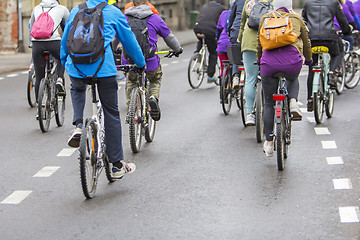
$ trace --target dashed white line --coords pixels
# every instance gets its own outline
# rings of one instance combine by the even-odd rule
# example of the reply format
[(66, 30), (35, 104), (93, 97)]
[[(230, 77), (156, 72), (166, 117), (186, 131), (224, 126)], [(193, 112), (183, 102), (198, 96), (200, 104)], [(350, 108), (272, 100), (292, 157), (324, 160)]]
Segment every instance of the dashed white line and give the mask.
[(48, 166), (46, 167), (45, 167), (33, 176), (34, 177), (49, 177), (59, 169), (61, 168), (58, 166)]
[(340, 207), (339, 209), (340, 219), (342, 223), (352, 223), (359, 222), (359, 207), (355, 206), (350, 206), (348, 207)]
[(352, 187), (351, 180), (347, 178), (343, 178), (341, 179), (333, 179), (333, 181), (334, 189), (337, 190), (351, 189)]
[(0, 77), (0, 80), (4, 80), (4, 77)]
[(67, 157), (68, 157), (72, 155), (77, 149), (78, 148), (65, 148), (61, 150), (57, 155), (59, 157), (64, 157), (62, 156)]
[(344, 162), (341, 156), (337, 156), (333, 157), (326, 157), (327, 163), (330, 165), (339, 165), (344, 164)]
[(17, 190), (19, 191), (15, 191), (9, 196), (2, 201), (1, 204), (18, 204), (22, 202), (25, 198), (29, 196), (32, 192), (31, 190)]
[(16, 73), (17, 74), (10, 74), (5, 77), (11, 78), (12, 77), (16, 77), (20, 75)]
[(336, 149), (337, 147), (336, 142), (334, 141), (321, 141), (323, 149)]
[(330, 132), (327, 127), (315, 127), (314, 129), (316, 134), (319, 135), (325, 135), (330, 134)]

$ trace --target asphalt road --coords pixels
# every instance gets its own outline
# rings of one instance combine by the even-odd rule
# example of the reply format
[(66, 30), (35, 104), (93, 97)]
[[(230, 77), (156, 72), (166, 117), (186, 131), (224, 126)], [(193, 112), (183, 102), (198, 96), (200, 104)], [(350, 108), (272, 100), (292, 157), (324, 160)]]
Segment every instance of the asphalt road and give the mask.
[[(360, 239), (359, 211), (360, 191), (360, 167), (359, 158), (360, 130), (359, 123), (360, 87), (346, 91), (340, 96), (336, 96), (334, 117), (317, 126), (313, 121), (313, 113), (304, 113), (303, 121), (293, 123), (292, 142), (284, 171), (278, 172), (275, 157), (267, 158), (262, 151), (262, 145), (255, 141), (255, 127), (243, 127), (235, 104), (229, 116), (223, 115), (219, 99), (218, 87), (204, 82), (199, 90), (192, 90), (187, 81), (187, 64), (195, 45), (187, 46), (182, 57), (162, 60), (164, 74), (160, 100), (162, 118), (158, 124), (154, 141), (143, 145), (140, 153), (132, 154), (129, 146), (127, 125), (123, 124), (123, 143), (126, 159), (137, 164), (136, 172), (110, 185), (102, 174), (95, 198), (91, 200), (85, 200), (81, 189), (79, 173), (78, 152), (67, 147), (66, 142), (71, 129), (72, 111), (68, 81), (67, 88), (68, 93), (65, 125), (59, 128), (52, 120), (49, 133), (42, 133), (35, 118), (36, 110), (28, 107), (26, 97), (26, 73), (0, 76), (0, 117), (1, 121), (0, 154), (0, 231), (1, 239), (7, 240), (18, 239), (217, 239), (330, 239), (335, 240)], [(122, 121), (126, 114), (124, 91), (124, 82), (120, 80), (119, 101)], [(300, 76), (301, 85), (300, 102), (306, 104), (306, 68)], [(89, 107), (85, 114), (91, 114)]]

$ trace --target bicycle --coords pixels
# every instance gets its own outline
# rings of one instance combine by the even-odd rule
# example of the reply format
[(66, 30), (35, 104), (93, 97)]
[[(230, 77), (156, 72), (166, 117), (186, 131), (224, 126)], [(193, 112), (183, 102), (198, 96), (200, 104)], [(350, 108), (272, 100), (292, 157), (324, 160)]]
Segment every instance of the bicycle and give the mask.
[[(356, 74), (359, 73), (359, 59), (360, 51), (359, 49), (355, 50), (356, 49), (350, 50), (350, 43), (347, 41), (343, 41), (344, 45), (344, 49), (345, 53), (344, 57), (345, 67), (345, 82), (344, 84), (346, 88), (351, 89), (355, 88), (358, 84), (360, 80), (360, 74)], [(354, 30), (352, 35), (356, 36), (359, 32), (360, 31)]]
[[(199, 88), (203, 81), (205, 74), (207, 74), (207, 68), (208, 70), (207, 61), (208, 57), (207, 56), (207, 46), (205, 42), (205, 35), (203, 34), (197, 34), (196, 36), (202, 39), (202, 46), (199, 52), (198, 53), (194, 53), (191, 57), (188, 66), (188, 81), (190, 85), (193, 89), (195, 89)], [(215, 80), (214, 84), (219, 85), (219, 84), (218, 80)], [(217, 65), (216, 69), (220, 68), (218, 62)]]
[(80, 166), (80, 172), (81, 184), (84, 196), (88, 199), (93, 198), (95, 194), (99, 176), (105, 167), (106, 176), (109, 182), (113, 182), (116, 180), (112, 177), (111, 172), (110, 165), (106, 150), (104, 122), (103, 120), (104, 116), (103, 109), (100, 100), (97, 99), (97, 80), (93, 78), (89, 78), (84, 80), (87, 84), (91, 86), (92, 100), (92, 117), (86, 119), (81, 135), (79, 150), (80, 154), (79, 160)]
[(332, 117), (334, 109), (334, 103), (335, 97), (334, 90), (330, 89), (328, 82), (328, 75), (330, 68), (330, 58), (329, 49), (324, 46), (318, 46), (312, 48), (312, 53), (318, 55), (318, 60), (316, 64), (311, 68), (314, 73), (313, 80), (313, 88), (312, 92), (313, 98), (314, 113), (315, 119), (317, 124), (321, 124), (323, 120), (324, 110), (328, 118)]
[(65, 95), (59, 95), (57, 88), (56, 89), (57, 73), (56, 75), (57, 64), (54, 58), (50, 57), (50, 51), (44, 51), (43, 55), (46, 62), (45, 67), (45, 77), (41, 80), (39, 88), (38, 99), (38, 119), (40, 128), (42, 132), (47, 132), (49, 128), (50, 124), (50, 120), (55, 116), (56, 123), (59, 127), (63, 125), (64, 121), (65, 113)]
[(36, 105), (35, 87), (36, 77), (35, 73), (34, 64), (32, 60), (31, 61), (28, 71), (27, 91), (27, 100), (30, 107), (35, 107)]

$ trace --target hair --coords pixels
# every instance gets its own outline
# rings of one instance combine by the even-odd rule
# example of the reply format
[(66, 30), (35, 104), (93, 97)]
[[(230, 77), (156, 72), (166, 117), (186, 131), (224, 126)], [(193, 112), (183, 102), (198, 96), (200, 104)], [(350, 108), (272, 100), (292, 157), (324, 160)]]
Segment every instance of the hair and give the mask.
[(137, 6), (145, 4), (149, 1), (147, 0), (133, 0), (134, 7), (135, 6)]

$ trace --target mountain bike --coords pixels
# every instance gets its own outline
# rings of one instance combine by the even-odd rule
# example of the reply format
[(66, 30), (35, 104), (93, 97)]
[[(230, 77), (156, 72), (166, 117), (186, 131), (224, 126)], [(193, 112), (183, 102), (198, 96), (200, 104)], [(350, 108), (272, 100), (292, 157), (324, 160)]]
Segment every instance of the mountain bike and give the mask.
[(285, 166), (285, 160), (288, 156), (288, 147), (291, 143), (291, 127), (292, 117), (290, 111), (290, 101), (286, 87), (286, 74), (280, 72), (273, 75), (273, 77), (279, 79), (278, 89), (276, 94), (273, 94), (273, 99), (275, 102), (275, 127), (274, 125), (275, 131), (275, 144), (274, 146), (276, 150), (277, 156), (277, 162), (278, 170), (283, 170)]
[(59, 95), (58, 91), (56, 87), (56, 82), (58, 77), (56, 71), (57, 67), (57, 63), (54, 58), (50, 57), (50, 52), (45, 50), (43, 54), (46, 63), (45, 66), (45, 78), (41, 79), (38, 96), (38, 119), (40, 128), (43, 132), (47, 132), (49, 128), (50, 124), (50, 120), (55, 116), (56, 122), (59, 127), (63, 125), (64, 121), (65, 113), (65, 95)]
[[(190, 85), (193, 89), (195, 89), (199, 88), (203, 81), (205, 74), (207, 74), (207, 70), (208, 68), (207, 63), (208, 59), (207, 54), (207, 46), (205, 42), (205, 35), (203, 34), (197, 34), (197, 37), (201, 38), (202, 42), (202, 46), (199, 52), (198, 53), (194, 53), (191, 57), (188, 66), (188, 81)], [(219, 86), (219, 81), (216, 79), (214, 83)], [(218, 62), (217, 65), (216, 69), (220, 68)]]
[(97, 80), (93, 78), (89, 78), (84, 80), (87, 84), (91, 86), (92, 100), (92, 117), (86, 119), (82, 132), (79, 149), (80, 155), (79, 159), (81, 183), (83, 192), (86, 198), (90, 199), (94, 197), (99, 177), (102, 171), (105, 169), (106, 176), (109, 182), (113, 182), (116, 181), (112, 178), (110, 165), (106, 149), (105, 139), (104, 118), (103, 109), (100, 100), (97, 99)]
[(27, 95), (28, 105), (29, 103), (30, 107), (34, 107), (36, 106), (36, 102), (35, 87), (36, 77), (35, 73), (34, 64), (32, 60), (31, 61), (28, 71), (27, 91)]
[(316, 64), (311, 68), (314, 73), (313, 80), (313, 88), (312, 90), (313, 98), (314, 114), (317, 125), (318, 124), (322, 123), (323, 119), (324, 112), (326, 112), (327, 117), (330, 118), (332, 117), (334, 109), (334, 103), (335, 97), (334, 90), (330, 89), (328, 82), (328, 75), (330, 68), (330, 58), (329, 49), (324, 46), (317, 46), (312, 48), (312, 53), (318, 55), (318, 60)]

